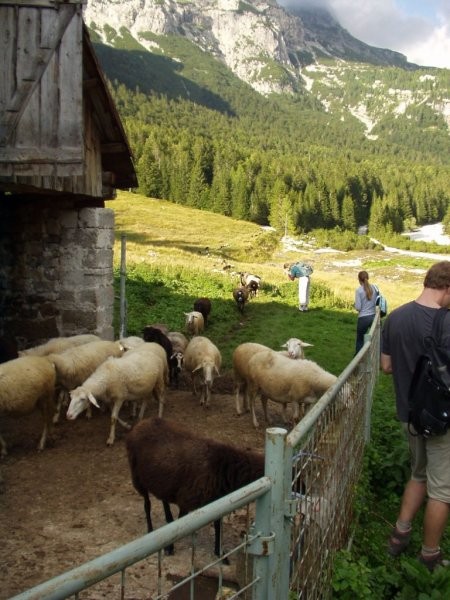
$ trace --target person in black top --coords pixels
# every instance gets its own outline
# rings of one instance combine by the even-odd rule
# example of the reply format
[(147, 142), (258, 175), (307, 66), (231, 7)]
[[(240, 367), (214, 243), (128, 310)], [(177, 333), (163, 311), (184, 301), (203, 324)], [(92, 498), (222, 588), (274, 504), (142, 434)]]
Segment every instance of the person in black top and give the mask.
[[(441, 436), (425, 437), (411, 433), (408, 423), (409, 410), (408, 401), (408, 392), (418, 358), (425, 352), (424, 337), (430, 335), (434, 317), (438, 308), (450, 306), (450, 261), (442, 261), (433, 265), (428, 271), (425, 277), (423, 290), (416, 300), (407, 303), (392, 311), (385, 321), (382, 332), (381, 351), (381, 367), (384, 372), (393, 375), (396, 398), (396, 408), (397, 416), (407, 433), (411, 458), (411, 477), (405, 487), (396, 524), (391, 533), (388, 544), (388, 552), (394, 556), (401, 554), (407, 547), (411, 534), (413, 519), (427, 498), (424, 517), (422, 548), (418, 559), (431, 571), (438, 565), (447, 565), (440, 549), (440, 542), (445, 529), (450, 511), (450, 431)], [(443, 343), (450, 348), (450, 314), (444, 320)]]

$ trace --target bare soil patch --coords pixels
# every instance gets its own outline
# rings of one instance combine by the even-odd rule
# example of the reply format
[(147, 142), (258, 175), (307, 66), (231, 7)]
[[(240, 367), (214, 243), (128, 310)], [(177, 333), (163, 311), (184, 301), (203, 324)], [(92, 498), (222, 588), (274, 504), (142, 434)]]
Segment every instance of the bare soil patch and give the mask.
[[(106, 447), (110, 415), (96, 410), (90, 422), (82, 415), (73, 423), (62, 418), (56, 429), (54, 443), (39, 454), (36, 450), (42, 424), (38, 412), (16, 419), (9, 417), (1, 419), (1, 430), (8, 444), (9, 454), (0, 464), (0, 471), (4, 479), (0, 496), (0, 537), (3, 543), (0, 558), (0, 600), (6, 599), (135, 539), (147, 533), (142, 499), (132, 487), (124, 442), (125, 430), (118, 424), (114, 447)], [(164, 416), (182, 423), (200, 434), (245, 448), (264, 451), (265, 428), (254, 430), (249, 414), (240, 417), (236, 416), (231, 377), (224, 376), (217, 380), (209, 409), (200, 406), (185, 383), (177, 390), (168, 390)], [(126, 589), (128, 599), (139, 598), (149, 600), (155, 592), (156, 556), (128, 570), (132, 573)], [(189, 540), (176, 543), (175, 556), (164, 558), (163, 575), (172, 580), (187, 574), (190, 559)], [(89, 599), (118, 597), (119, 575), (82, 593), (80, 597)], [(239, 536), (246, 518), (244, 513), (226, 517), (224, 525), (225, 546)], [(210, 525), (199, 536), (199, 548), (213, 558), (213, 529)], [(159, 501), (152, 502), (152, 514), (155, 528), (164, 525), (164, 516)], [(271, 413), (280, 424), (280, 412), (275, 404), (269, 404)], [(151, 404), (145, 416), (156, 416), (157, 406)], [(215, 598), (209, 592), (198, 598)], [(125, 409), (122, 417), (132, 422)], [(233, 560), (228, 572), (233, 579)], [(262, 413), (257, 416), (263, 424)]]

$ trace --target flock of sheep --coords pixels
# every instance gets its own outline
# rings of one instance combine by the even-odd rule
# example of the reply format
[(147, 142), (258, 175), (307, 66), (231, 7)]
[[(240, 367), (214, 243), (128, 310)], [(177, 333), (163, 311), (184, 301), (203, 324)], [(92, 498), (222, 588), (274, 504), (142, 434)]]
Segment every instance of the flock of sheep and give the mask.
[[(106, 341), (89, 334), (53, 339), (44, 344), (19, 352), (16, 358), (3, 355), (0, 342), (0, 413), (25, 414), (39, 407), (44, 423), (38, 449), (43, 451), (64, 406), (67, 420), (73, 420), (85, 410), (88, 416), (92, 407), (108, 406), (112, 415), (107, 445), (114, 445), (116, 422), (131, 430), (126, 437), (126, 446), (134, 488), (143, 496), (148, 529), (152, 530), (149, 493), (153, 494), (163, 502), (166, 520), (172, 520), (169, 503), (177, 504), (182, 515), (245, 485), (263, 474), (264, 458), (262, 454), (246, 451), (194, 434), (163, 418), (166, 392), (169, 386), (178, 387), (181, 371), (190, 376), (193, 394), (200, 397), (200, 405), (210, 406), (214, 380), (220, 373), (222, 359), (220, 350), (204, 333), (212, 305), (208, 298), (200, 298), (194, 302), (194, 310), (185, 314), (185, 333), (169, 331), (166, 325), (157, 323), (144, 327), (142, 337), (132, 336), (115, 341)], [(265, 419), (269, 422), (267, 406), (269, 400), (282, 404), (285, 420), (287, 404), (293, 404), (294, 420), (336, 382), (337, 377), (304, 357), (304, 348), (312, 345), (292, 337), (283, 346), (284, 350), (276, 351), (263, 345), (250, 342), (237, 345), (232, 357), (236, 414), (250, 411), (254, 427), (260, 426), (254, 410), (258, 397), (262, 403)], [(133, 428), (119, 417), (124, 402), (131, 403), (133, 416), (139, 408), (138, 423)], [(153, 398), (158, 406), (158, 418), (143, 419), (148, 403)], [(257, 293), (258, 286), (253, 278), (240, 287), (253, 295)], [(220, 525), (217, 521), (215, 551), (219, 553)], [(7, 454), (6, 441), (0, 436), (1, 457)]]
[[(171, 332), (166, 325), (155, 323), (144, 328), (142, 337), (133, 336), (115, 341), (105, 341), (92, 334), (77, 335), (65, 338), (54, 338), (43, 344), (19, 352), (19, 357), (0, 363), (0, 413), (25, 414), (39, 407), (44, 423), (38, 449), (43, 449), (63, 406), (69, 404), (66, 413), (67, 419), (72, 420), (85, 410), (90, 417), (91, 406), (100, 407), (100, 403), (109, 407), (111, 412), (111, 426), (106, 445), (114, 444), (116, 423), (129, 427), (119, 416), (124, 402), (132, 402), (134, 411), (139, 406), (139, 421), (143, 418), (148, 403), (152, 397), (158, 405), (158, 416), (163, 417), (166, 390), (169, 386), (178, 387), (180, 375), (183, 371), (190, 376), (193, 393), (200, 396), (200, 404), (209, 407), (214, 380), (220, 373), (222, 359), (220, 350), (204, 333), (211, 310), (211, 301), (207, 298), (199, 298), (194, 302), (193, 311), (185, 313), (185, 332)], [(301, 406), (306, 407), (315, 401), (336, 381), (336, 377), (304, 357), (304, 348), (312, 345), (292, 337), (284, 345), (285, 351), (275, 351), (263, 345), (250, 342), (241, 344), (233, 352), (232, 361), (237, 415), (250, 410), (254, 427), (259, 426), (255, 411), (256, 399), (261, 398), (265, 419), (269, 422), (267, 407), (268, 399), (282, 404), (285, 420), (287, 404), (293, 403), (294, 419), (299, 419)], [(260, 277), (241, 272), (241, 282), (248, 293), (256, 294), (260, 283)], [(6, 443), (0, 434), (1, 457), (6, 455)]]

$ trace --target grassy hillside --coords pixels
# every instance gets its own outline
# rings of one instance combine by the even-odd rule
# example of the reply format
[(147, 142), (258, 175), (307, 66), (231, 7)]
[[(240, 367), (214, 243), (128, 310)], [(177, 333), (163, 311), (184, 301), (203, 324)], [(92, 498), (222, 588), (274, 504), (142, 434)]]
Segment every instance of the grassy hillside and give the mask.
[[(185, 312), (192, 310), (193, 302), (198, 296), (209, 296), (213, 303), (211, 322), (207, 333), (223, 352), (225, 368), (229, 368), (231, 353), (236, 345), (245, 341), (255, 341), (277, 348), (290, 337), (297, 337), (314, 344), (307, 355), (337, 374), (347, 365), (353, 354), (356, 314), (352, 306), (358, 271), (366, 268), (388, 298), (391, 308), (417, 295), (426, 269), (432, 261), (390, 255), (376, 250), (342, 252), (317, 247), (313, 239), (282, 241), (283, 233), (265, 229), (250, 223), (125, 192), (107, 205), (115, 211), (116, 227), (115, 265), (118, 278), (122, 234), (126, 237), (128, 322), (128, 334), (139, 334), (146, 323), (166, 322), (172, 330), (183, 330)], [(283, 263), (301, 259), (309, 260), (314, 266), (311, 309), (306, 315), (297, 311), (297, 284), (288, 280), (283, 270)], [(231, 292), (239, 281), (238, 271), (248, 271), (261, 275), (263, 282), (261, 293), (247, 305), (243, 317), (238, 313)], [(116, 317), (116, 332), (119, 325)]]

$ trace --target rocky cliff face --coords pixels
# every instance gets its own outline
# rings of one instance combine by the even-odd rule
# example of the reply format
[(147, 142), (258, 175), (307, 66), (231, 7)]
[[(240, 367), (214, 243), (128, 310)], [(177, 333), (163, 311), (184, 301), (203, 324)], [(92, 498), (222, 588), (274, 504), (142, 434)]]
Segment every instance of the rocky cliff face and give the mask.
[(157, 45), (157, 40), (148, 41), (148, 33), (158, 36), (175, 35), (184, 36), (200, 48), (222, 61), (241, 79), (263, 94), (274, 92), (283, 93), (296, 91), (305, 84), (302, 74), (302, 68), (313, 63), (320, 57), (340, 58), (346, 60), (358, 60), (375, 64), (409, 66), (404, 56), (398, 53), (371, 47), (355, 39), (334, 20), (327, 11), (314, 9), (298, 9), (294, 12), (289, 12), (271, 0), (90, 0), (84, 11), (84, 19), (87, 25), (96, 30), (104, 42), (108, 43), (107, 31), (111, 28), (119, 33), (124, 27), (143, 46), (150, 50)]

